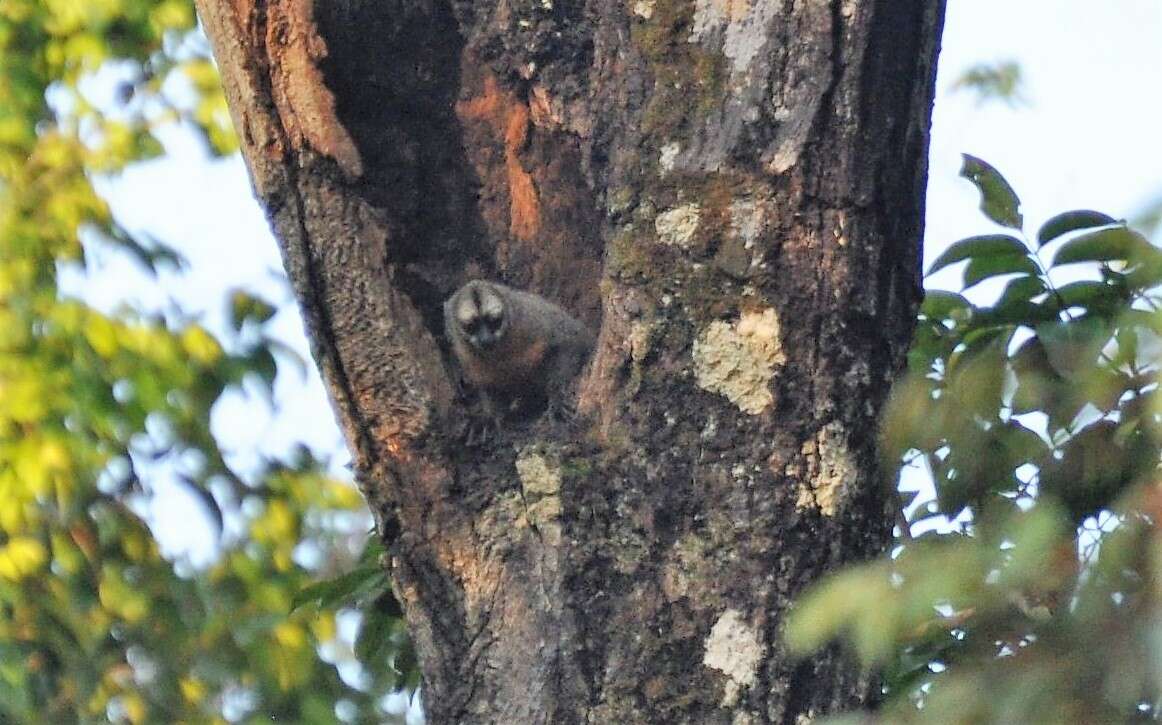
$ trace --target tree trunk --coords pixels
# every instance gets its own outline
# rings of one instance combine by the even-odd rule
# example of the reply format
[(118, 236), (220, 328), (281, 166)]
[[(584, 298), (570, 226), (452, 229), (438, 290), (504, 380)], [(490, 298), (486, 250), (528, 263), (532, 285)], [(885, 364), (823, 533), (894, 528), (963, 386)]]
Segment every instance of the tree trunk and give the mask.
[[(879, 553), (891, 537), (890, 491), (877, 473), (876, 416), (904, 356), (920, 291), (919, 266), (929, 120), (944, 0), (588, 0), (331, 0), (199, 0), (259, 200), (269, 215), (363, 488), (393, 557), (393, 576), (420, 656), (427, 716), (435, 723), (793, 723), (868, 701), (869, 682), (833, 651), (797, 662), (785, 653), (779, 624), (795, 596), (825, 571)], [(600, 331), (596, 352), (577, 385), (578, 417), (507, 426), (486, 447), (467, 448), (455, 431), (468, 411), (443, 339), (441, 302), (473, 276), (495, 279), (551, 297)]]

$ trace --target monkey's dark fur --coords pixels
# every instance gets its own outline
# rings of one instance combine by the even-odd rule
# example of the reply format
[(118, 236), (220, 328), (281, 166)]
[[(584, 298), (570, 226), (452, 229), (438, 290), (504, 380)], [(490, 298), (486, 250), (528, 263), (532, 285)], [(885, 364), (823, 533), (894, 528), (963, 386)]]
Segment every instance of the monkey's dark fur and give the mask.
[(455, 292), (444, 304), (445, 331), (466, 382), (484, 395), (485, 403), (498, 418), (503, 418), (515, 408), (527, 413), (559, 399), (586, 361), (594, 344), (593, 335), (586, 326), (557, 305), (537, 295), (483, 280), (472, 280)]

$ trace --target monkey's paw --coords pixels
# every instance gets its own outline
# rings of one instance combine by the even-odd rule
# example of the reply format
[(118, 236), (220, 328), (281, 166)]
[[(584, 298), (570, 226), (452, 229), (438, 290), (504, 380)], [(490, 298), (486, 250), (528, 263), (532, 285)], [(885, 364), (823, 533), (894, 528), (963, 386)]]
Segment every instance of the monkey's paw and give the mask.
[(578, 410), (575, 401), (561, 397), (556, 397), (548, 402), (545, 412), (546, 416), (553, 422), (563, 424), (572, 424), (578, 417)]
[(468, 417), (464, 419), (460, 427), (459, 436), (466, 448), (477, 448), (482, 447), (495, 439), (499, 435), (500, 423), (495, 417), (488, 416), (486, 417)]

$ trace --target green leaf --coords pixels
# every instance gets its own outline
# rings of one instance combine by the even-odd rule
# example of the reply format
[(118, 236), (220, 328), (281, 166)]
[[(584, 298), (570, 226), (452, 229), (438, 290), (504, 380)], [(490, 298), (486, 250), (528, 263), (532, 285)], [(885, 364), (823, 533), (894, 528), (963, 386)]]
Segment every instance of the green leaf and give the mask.
[(968, 259), (983, 258), (1002, 256), (1026, 255), (1028, 250), (1024, 243), (1012, 236), (1002, 234), (973, 236), (951, 244), (934, 262), (926, 274), (930, 275), (950, 265)]
[(1013, 274), (1035, 274), (1039, 271), (1036, 263), (1024, 254), (1014, 254), (1011, 253), (977, 257), (970, 261), (964, 272), (964, 285), (966, 289), (986, 279)]
[(1017, 385), (1009, 404), (1016, 415), (1053, 407), (1053, 402), (1060, 397), (1060, 393), (1067, 384), (1051, 365), (1044, 345), (1038, 337), (1034, 336), (1024, 342), (1010, 360), (1011, 369), (1016, 377)]
[(272, 390), (274, 382), (278, 372), (277, 363), (270, 349), (266, 347), (256, 347), (247, 357), (247, 362), (250, 367), (250, 371), (257, 374), (262, 381), (266, 384), (267, 388)]
[(358, 600), (366, 599), (370, 596), (378, 596), (389, 587), (383, 570), (377, 564), (360, 567), (334, 578), (314, 583), (303, 588), (294, 595), (291, 602), (291, 612), (306, 604), (313, 604), (321, 608), (329, 608), (343, 604), (350, 604)]
[(1123, 226), (1100, 230), (1080, 236), (1067, 242), (1059, 248), (1053, 258), (1052, 266), (1086, 262), (1106, 262), (1118, 260), (1131, 261), (1151, 249), (1149, 244), (1141, 235)]
[(117, 225), (113, 225), (102, 234), (106, 240), (127, 253), (148, 272), (155, 277), (164, 265), (175, 271), (184, 271), (188, 266), (187, 260), (175, 249), (151, 234), (145, 233), (140, 235), (146, 240), (143, 244), (127, 231)]
[(372, 611), (364, 611), (363, 618), (355, 644), (355, 654), (360, 660), (371, 661), (384, 658), (384, 654), (391, 651), (390, 640), (393, 629), (399, 619)]
[(1131, 481), (1126, 475), (1131, 464), (1126, 449), (1119, 441), (1117, 424), (1106, 419), (1088, 426), (1066, 441), (1061, 459), (1046, 467), (1041, 474), (1041, 485), (1046, 492), (1059, 497), (1069, 511), (1075, 523), (1103, 508), (1112, 505), (1114, 499)]
[(1101, 350), (1111, 338), (1111, 329), (1109, 323), (1097, 316), (1088, 315), (1082, 318), (1038, 325), (1035, 329), (1038, 337), (1044, 346), (1048, 361), (1057, 373), (1067, 378), (1075, 378), (1093, 367)]
[(927, 290), (919, 313), (930, 320), (943, 320), (951, 318), (954, 312), (973, 309), (973, 305), (962, 294), (941, 290)]
[(1020, 204), (1019, 198), (1007, 180), (993, 167), (983, 160), (963, 153), (963, 164), (959, 174), (973, 183), (981, 193), (981, 211), (991, 220), (1003, 226), (1019, 230), (1024, 222), (1019, 210)]
[(1109, 313), (1129, 304), (1131, 300), (1118, 287), (1099, 281), (1086, 280), (1071, 283), (1059, 288), (1051, 299), (1057, 301), (1062, 310), (1077, 307), (1090, 311)]
[(1042, 501), (1029, 512), (1018, 514), (1006, 527), (1012, 537), (1008, 565), (1001, 570), (999, 584), (1008, 587), (1023, 587), (1036, 584), (1052, 566), (1061, 546), (1068, 544), (1064, 518), (1059, 508), (1050, 502)]
[(1015, 420), (1010, 420), (992, 431), (997, 435), (1008, 452), (1010, 464), (1014, 467), (1027, 463), (1038, 463), (1051, 451), (1043, 438), (1033, 431), (1025, 427)]
[(1058, 317), (1058, 310), (1056, 306), (1016, 299), (1012, 299), (989, 309), (983, 310), (978, 314), (975, 321), (977, 329), (995, 325), (1006, 326), (1024, 325), (1030, 327), (1040, 323), (1056, 321)]
[(1152, 246), (1143, 248), (1140, 255), (1136, 258), (1133, 268), (1125, 273), (1124, 280), (1126, 286), (1136, 290), (1143, 290), (1155, 288), (1162, 284), (1162, 252)]
[(995, 304), (994, 309), (1004, 308), (1008, 305), (1020, 302), (1028, 302), (1039, 295), (1047, 291), (1046, 283), (1038, 276), (1031, 275), (1017, 278), (1009, 282)]
[[(803, 594), (789, 612), (785, 633), (787, 644), (792, 652), (804, 654), (847, 632), (858, 638), (860, 632), (869, 629), (868, 618), (877, 607), (869, 606), (874, 602), (878, 603), (881, 612), (889, 608), (892, 601), (892, 594), (887, 575), (880, 563), (845, 570), (814, 585)], [(864, 641), (857, 645), (863, 656), (882, 654), (882, 648), (889, 643), (879, 638), (878, 642)], [(894, 633), (890, 628), (882, 628), (878, 635), (889, 640)]]
[(1013, 330), (1001, 328), (1000, 334), (994, 336), (982, 335), (979, 342), (974, 341), (950, 359), (948, 367), (949, 389), (965, 408), (976, 412), (983, 416), (995, 416), (995, 411), (999, 410), (1005, 379), (1006, 350)]
[(924, 319), (917, 324), (915, 335), (912, 346), (907, 355), (908, 363), (908, 369), (915, 374), (924, 375), (931, 369), (937, 360), (942, 360), (955, 345), (955, 341), (952, 337), (951, 333), (941, 322)]
[(271, 319), (277, 313), (277, 308), (255, 295), (238, 289), (232, 291), (229, 298), (231, 324), (236, 331), (240, 330), (246, 321), (250, 320), (260, 325)]
[(1039, 247), (1065, 234), (1082, 229), (1112, 225), (1122, 223), (1117, 220), (1100, 212), (1088, 210), (1073, 210), (1056, 215), (1047, 221), (1038, 231), (1037, 240)]
[(1004, 350), (1014, 331), (1014, 326), (1010, 324), (995, 325), (979, 326), (965, 333), (955, 355), (950, 357), (948, 365), (950, 370), (954, 367), (959, 360), (966, 359), (993, 345), (1000, 345)]

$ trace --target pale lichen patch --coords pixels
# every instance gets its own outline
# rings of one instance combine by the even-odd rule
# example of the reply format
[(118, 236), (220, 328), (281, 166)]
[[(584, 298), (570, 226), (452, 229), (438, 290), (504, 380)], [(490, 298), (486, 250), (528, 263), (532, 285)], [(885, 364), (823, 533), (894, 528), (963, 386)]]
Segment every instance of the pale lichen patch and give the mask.
[(746, 622), (737, 610), (729, 609), (718, 618), (706, 640), (703, 665), (725, 673), (727, 680), (722, 703), (723, 707), (731, 707), (737, 703), (741, 691), (755, 682), (758, 669), (765, 652), (758, 631)]
[(629, 343), (631, 360), (635, 363), (641, 364), (648, 356), (652, 348), (653, 326), (647, 322), (636, 320), (630, 324)]
[(559, 493), (561, 487), (562, 477), (559, 463), (540, 451), (532, 450), (527, 450), (520, 453), (514, 463), (524, 491), (526, 495), (555, 495)]
[(744, 243), (744, 247), (749, 250), (753, 248), (763, 227), (764, 217), (763, 209), (754, 200), (740, 199), (732, 202), (730, 208), (730, 221), (731, 229)]
[(535, 448), (525, 450), (518, 454), (515, 465), (521, 484), (525, 506), (524, 517), (539, 532), (550, 546), (556, 546), (561, 541), (561, 500), (559, 495), (562, 483), (562, 475), (560, 463), (555, 456)]
[(848, 482), (853, 480), (858, 470), (850, 453), (842, 426), (837, 422), (832, 422), (822, 428), (814, 440), (805, 442), (801, 452), (809, 461), (808, 473), (799, 488), (796, 502), (797, 508), (816, 508), (826, 516), (835, 516), (846, 492)]
[(653, 16), (655, 5), (655, 0), (638, 0), (633, 5), (633, 13), (642, 18), (648, 20)]
[(695, 376), (699, 386), (712, 392), (722, 394), (746, 413), (757, 415), (770, 408), (775, 401), (770, 384), (777, 370), (787, 360), (781, 346), (779, 321), (773, 307), (760, 312), (745, 312), (735, 325), (722, 321), (714, 321), (694, 343), (693, 355)]
[(771, 23), (782, 9), (783, 4), (778, 0), (696, 0), (691, 42), (698, 42), (719, 31), (723, 31), (723, 54), (732, 61), (732, 71), (736, 74), (746, 73), (768, 40), (768, 30)]
[(662, 576), (662, 589), (668, 601), (674, 602), (688, 595), (696, 586), (699, 574), (706, 567), (706, 542), (702, 537), (688, 533), (671, 547)]
[(670, 209), (657, 215), (654, 226), (659, 240), (668, 245), (674, 245), (684, 248), (688, 248), (698, 228), (701, 210), (699, 204), (691, 203)]
[(663, 172), (667, 172), (672, 171), (674, 167), (681, 149), (680, 143), (672, 142), (662, 146), (659, 159), (659, 163)]

